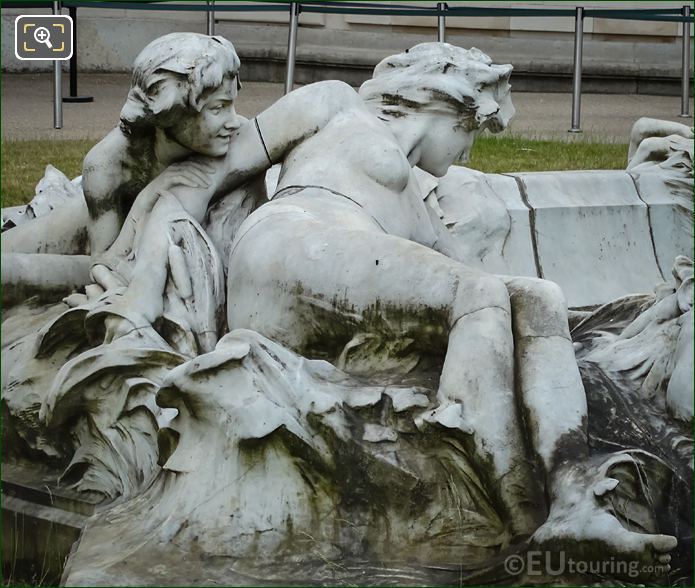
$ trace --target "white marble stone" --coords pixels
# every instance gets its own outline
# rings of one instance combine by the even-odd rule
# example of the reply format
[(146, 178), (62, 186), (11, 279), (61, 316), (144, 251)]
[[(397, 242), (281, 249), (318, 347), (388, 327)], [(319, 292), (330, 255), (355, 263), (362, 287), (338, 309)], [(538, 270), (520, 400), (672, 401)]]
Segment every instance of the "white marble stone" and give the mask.
[[(495, 65), (480, 50), (425, 43), (381, 62), (358, 93), (342, 82), (320, 82), (291, 92), (250, 122), (234, 114), (239, 62), (228, 40), (180, 32), (155, 41), (139, 55), (120, 125), (86, 156), (82, 185), (89, 219), (90, 283), (49, 306), (16, 305), (3, 326), (3, 399), (14, 458), (66, 462), (65, 482), (112, 502), (91, 520), (67, 567), (64, 582), (70, 585), (173, 583), (325, 582), (326, 565), (339, 566), (344, 581), (356, 582), (348, 568), (359, 561), (370, 583), (385, 575), (396, 584), (461, 583), (461, 574), (437, 576), (433, 570), (457, 561), (468, 569), (486, 567), (502, 551), (528, 540), (540, 549), (566, 548), (575, 557), (605, 556), (665, 564), (685, 530), (659, 527), (658, 508), (678, 508), (652, 488), (683, 483), (693, 446), (637, 437), (629, 425), (641, 418), (654, 382), (667, 393), (641, 426), (681, 431), (691, 409), (684, 400), (691, 340), (681, 318), (691, 312), (692, 262), (677, 259), (678, 283), (651, 306), (652, 297), (601, 308), (581, 322), (573, 345), (563, 287), (585, 304), (661, 278), (652, 249), (644, 253), (649, 231), (647, 208), (627, 173), (597, 172), (492, 176), (449, 167), (467, 156), (479, 132), (504, 130), (514, 112), (509, 93), (510, 65)], [(626, 338), (657, 367), (652, 378), (619, 379), (612, 345), (619, 323)], [(657, 329), (665, 307), (672, 346), (658, 352), (638, 337)], [(627, 256), (645, 255), (647, 265), (633, 281), (614, 270)], [(631, 407), (633, 421), (597, 409), (607, 398)], [(71, 209), (66, 204), (26, 224), (51, 234), (48, 220)], [(641, 512), (637, 529), (612, 502), (629, 496), (628, 510)], [(614, 429), (606, 440), (589, 426), (604, 419)], [(538, 279), (539, 266), (563, 284)], [(578, 364), (574, 343), (587, 352)], [(29, 280), (29, 271), (19, 271), (16, 281)]]
[[(662, 279), (653, 254), (647, 208), (637, 195), (634, 185), (626, 173), (619, 172), (565, 172), (561, 174), (518, 174), (526, 186), (529, 202), (535, 212), (535, 228), (540, 266), (544, 277), (562, 284), (568, 293), (573, 293), (573, 306), (586, 306), (602, 303), (627, 293), (637, 293), (645, 291)], [(560, 241), (566, 246), (561, 250), (556, 246)]]

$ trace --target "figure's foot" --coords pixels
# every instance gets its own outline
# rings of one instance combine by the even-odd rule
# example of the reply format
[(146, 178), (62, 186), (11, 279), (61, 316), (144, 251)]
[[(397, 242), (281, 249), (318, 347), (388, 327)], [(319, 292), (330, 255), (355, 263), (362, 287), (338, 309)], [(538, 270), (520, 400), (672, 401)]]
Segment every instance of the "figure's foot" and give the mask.
[(112, 296), (103, 298), (98, 305), (90, 310), (85, 317), (84, 324), (90, 340), (97, 344), (109, 344), (134, 333), (141, 335), (145, 332), (155, 333), (152, 323), (142, 313), (138, 312), (139, 308), (135, 304), (130, 304), (125, 295), (121, 295), (117, 290)]
[[(565, 466), (554, 476), (550, 512), (547, 520), (534, 534), (532, 539), (533, 549), (546, 553), (550, 559), (568, 561), (570, 557), (576, 562), (583, 561), (588, 571), (599, 570), (599, 575), (617, 577), (632, 580), (653, 578), (665, 575), (670, 571), (670, 552), (678, 545), (674, 536), (648, 532), (639, 524), (633, 521), (632, 529), (625, 526), (618, 517), (611, 495), (621, 482), (615, 471), (608, 473), (609, 468), (629, 461), (637, 468), (632, 457), (623, 455), (614, 457), (601, 467), (573, 464)], [(627, 516), (623, 518), (629, 523), (631, 517)]]
[(134, 331), (137, 327), (130, 321), (120, 316), (115, 315), (111, 315), (104, 320), (105, 333), (104, 336), (104, 343), (110, 343)]
[[(568, 562), (571, 557), (574, 562), (582, 563), (574, 567), (576, 573), (585, 570), (604, 576), (612, 576), (632, 580), (653, 578), (666, 575), (670, 570), (671, 552), (677, 545), (676, 537), (660, 534), (652, 534), (630, 531), (623, 527), (616, 517), (598, 507), (590, 508), (578, 504), (564, 512), (551, 512), (551, 517), (537, 530), (532, 539), (532, 550), (550, 554), (550, 560)], [(558, 564), (554, 562), (553, 566), (556, 570)]]

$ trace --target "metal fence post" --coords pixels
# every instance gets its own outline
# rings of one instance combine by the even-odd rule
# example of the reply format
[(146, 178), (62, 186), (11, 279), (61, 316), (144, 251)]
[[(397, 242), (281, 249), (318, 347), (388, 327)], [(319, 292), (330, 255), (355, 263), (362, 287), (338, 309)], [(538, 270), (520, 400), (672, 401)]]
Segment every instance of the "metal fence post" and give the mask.
[(93, 96), (79, 96), (77, 88), (77, 68), (77, 7), (69, 6), (68, 10), (73, 22), (72, 41), (72, 47), (73, 51), (72, 56), (69, 61), (69, 95), (62, 97), (62, 101), (66, 103), (84, 103), (93, 101)]
[[(62, 94), (62, 62), (54, 59), (53, 64), (54, 81), (53, 85), (54, 95), (54, 129), (61, 129), (63, 125)], [(54, 15), (60, 14), (61, 10), (61, 1), (53, 1), (53, 5), (52, 10)]]
[(682, 14), (688, 20), (683, 22), (682, 35), (682, 80), (681, 111), (679, 117), (690, 118), (689, 105), (690, 85), (689, 81), (690, 41), (690, 29), (691, 7), (685, 4), (682, 9)]
[(214, 0), (207, 0), (207, 4), (208, 8), (206, 12), (206, 25), (207, 35), (212, 36), (215, 34), (215, 21)]
[(573, 82), (572, 103), (572, 113), (571, 128), (568, 132), (577, 133), (582, 132), (580, 125), (581, 103), (582, 56), (583, 46), (583, 29), (584, 7), (576, 7), (575, 18), (574, 58)]
[(300, 4), (295, 2), (291, 2), (289, 7), (290, 13), (287, 61), (287, 66), (285, 88), (285, 94), (291, 92), (293, 88), (296, 51), (297, 32), (298, 24), (298, 17), (300, 9)]
[[(439, 13), (438, 18), (438, 42), (442, 43), (446, 42), (446, 30), (445, 15)], [(445, 3), (437, 3), (437, 10), (440, 12), (444, 11), (448, 9), (448, 5)]]

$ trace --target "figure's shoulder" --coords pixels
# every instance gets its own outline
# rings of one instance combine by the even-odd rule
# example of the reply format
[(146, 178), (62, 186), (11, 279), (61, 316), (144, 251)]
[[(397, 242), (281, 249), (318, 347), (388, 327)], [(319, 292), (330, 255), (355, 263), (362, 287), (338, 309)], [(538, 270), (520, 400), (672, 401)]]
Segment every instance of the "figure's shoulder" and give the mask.
[(83, 164), (83, 173), (87, 173), (92, 170), (98, 168), (102, 170), (113, 168), (121, 167), (125, 159), (129, 144), (127, 137), (117, 128), (115, 128), (96, 144), (92, 147), (85, 157)]
[(296, 91), (300, 91), (302, 90), (307, 92), (320, 93), (328, 97), (350, 100), (355, 98), (359, 99), (359, 95), (356, 89), (345, 82), (338, 80), (325, 80), (306, 85)]
[(117, 127), (109, 133), (90, 150), (84, 158), (82, 172), (85, 191), (91, 194), (104, 191), (109, 192), (127, 181), (128, 169), (128, 153), (129, 141)]
[(327, 80), (318, 82), (304, 86), (291, 93), (293, 94), (305, 104), (307, 109), (317, 112), (325, 111), (328, 113), (334, 113), (353, 108), (364, 108), (364, 103), (355, 89), (348, 84), (344, 82), (336, 80)]

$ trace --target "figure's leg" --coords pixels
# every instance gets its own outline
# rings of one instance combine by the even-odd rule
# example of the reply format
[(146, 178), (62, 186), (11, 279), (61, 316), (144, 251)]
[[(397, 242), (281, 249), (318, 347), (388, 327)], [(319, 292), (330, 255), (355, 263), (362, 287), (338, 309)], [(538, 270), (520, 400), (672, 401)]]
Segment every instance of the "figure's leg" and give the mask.
[(532, 278), (504, 278), (510, 294), (515, 345), (517, 384), (531, 442), (545, 469), (547, 493), (550, 499), (550, 511), (547, 522), (536, 531), (533, 538), (550, 551), (566, 550), (589, 559), (606, 560), (615, 555), (622, 555), (635, 562), (666, 564), (670, 556), (664, 554), (675, 547), (676, 539), (669, 536), (634, 532), (624, 528), (606, 503), (619, 481), (611, 476), (607, 464), (612, 460), (623, 464), (632, 460), (629, 456), (613, 457), (603, 463), (590, 462), (588, 449), (586, 396), (575, 358), (567, 320), (567, 306), (561, 290), (554, 282)]
[(577, 364), (569, 331), (565, 298), (559, 286), (553, 282), (534, 278), (503, 278), (510, 293), (515, 344), (517, 380), (533, 447), (540, 457), (550, 482), (555, 470), (564, 460), (584, 461), (588, 456), (586, 396)]
[(90, 222), (84, 200), (80, 198), (74, 198), (59, 206), (45, 215), (28, 221), (2, 233), (1, 238), (1, 248), (3, 253), (31, 253), (73, 255), (84, 255), (90, 253), (87, 244), (87, 228)]
[[(128, 281), (123, 295), (94, 314), (101, 314), (101, 310), (109, 314), (105, 321), (106, 332), (104, 341), (109, 342), (126, 334), (134, 329), (148, 328), (162, 315), (164, 303), (164, 292), (169, 270), (168, 252), (171, 241), (167, 227), (172, 219), (179, 218), (184, 212), (181, 205), (173, 195), (165, 193), (159, 198), (132, 245), (136, 257), (127, 276), (122, 276)], [(121, 278), (113, 278), (110, 270), (97, 263), (92, 270), (93, 275), (106, 290), (117, 285)]]
[(442, 407), (429, 420), (470, 434), (476, 457), (489, 487), (496, 488), (515, 534), (531, 533), (538, 525), (537, 515), (528, 502), (535, 486), (529, 471), (517, 417), (513, 386), (513, 345), (508, 294), (502, 280), (467, 267), (416, 243), (381, 233), (340, 229), (310, 219), (297, 213), (271, 215), (247, 231), (234, 246), (229, 262), (228, 328), (250, 328), (301, 352), (322, 339), (327, 342), (340, 334), (349, 341), (349, 319), (353, 317), (353, 330), (361, 327), (377, 313), (389, 322), (399, 321), (398, 328), (420, 343), (423, 349), (446, 348), (446, 353), (439, 391)]

